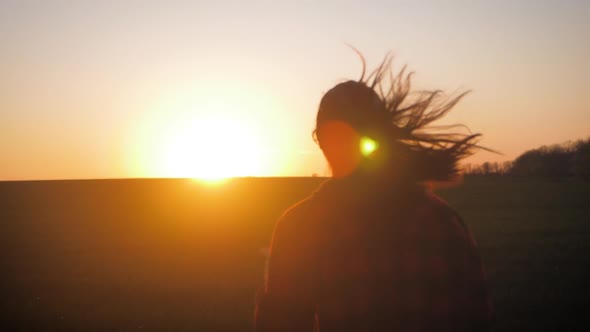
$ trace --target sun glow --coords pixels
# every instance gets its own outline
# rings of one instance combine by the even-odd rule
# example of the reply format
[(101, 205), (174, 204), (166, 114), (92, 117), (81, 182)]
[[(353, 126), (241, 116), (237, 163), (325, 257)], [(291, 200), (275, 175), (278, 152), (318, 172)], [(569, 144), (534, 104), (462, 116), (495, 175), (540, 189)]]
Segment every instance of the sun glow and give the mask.
[(124, 153), (125, 166), (129, 173), (141, 177), (167, 177), (199, 179), (211, 183), (221, 183), (223, 179), (234, 177), (255, 176), (265, 176), (278, 173), (277, 153), (284, 142), (280, 134), (271, 130), (277, 106), (268, 95), (251, 86), (245, 89), (243, 83), (238, 86), (227, 84), (218, 85), (209, 82), (205, 84), (191, 84), (191, 88), (175, 87), (168, 93), (155, 98), (143, 114), (131, 123)]
[(229, 118), (219, 116), (200, 119), (196, 119), (176, 128), (168, 136), (163, 145), (161, 171), (168, 177), (182, 177), (199, 178), (211, 180), (217, 180), (229, 177), (260, 175), (262, 170), (262, 147), (255, 134), (247, 126)]
[(267, 156), (271, 142), (261, 140), (262, 133), (259, 129), (260, 125), (251, 117), (252, 113), (243, 103), (229, 104), (220, 98), (212, 101), (179, 106), (172, 104), (158, 107), (156, 111), (147, 115), (136, 123), (129, 142), (128, 165), (130, 171), (137, 176), (187, 178), (200, 179), (215, 183), (227, 178), (245, 176), (261, 176), (269, 173)]

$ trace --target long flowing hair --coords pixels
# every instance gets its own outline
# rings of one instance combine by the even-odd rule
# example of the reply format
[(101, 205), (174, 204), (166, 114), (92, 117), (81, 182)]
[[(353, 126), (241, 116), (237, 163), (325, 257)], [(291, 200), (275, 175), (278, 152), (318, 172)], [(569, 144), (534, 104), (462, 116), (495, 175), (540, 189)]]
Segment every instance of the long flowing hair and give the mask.
[[(348, 92), (334, 93), (328, 98), (330, 91), (324, 95), (318, 114), (317, 126), (313, 136), (318, 141), (317, 130), (324, 120), (322, 113), (328, 104), (327, 99), (337, 99), (348, 98), (351, 90), (363, 90), (378, 98), (377, 102), (367, 103), (366, 98), (355, 106), (355, 113), (368, 113), (367, 108), (378, 108), (374, 114), (380, 114), (377, 126), (386, 132), (392, 154), (398, 164), (403, 163), (403, 171), (415, 181), (448, 181), (456, 179), (460, 172), (458, 162), (479, 149), (496, 152), (477, 144), (481, 133), (471, 133), (467, 127), (461, 124), (438, 126), (432, 124), (443, 117), (470, 91), (466, 91), (451, 97), (447, 96), (440, 90), (426, 90), (412, 91), (411, 79), (415, 72), (408, 72), (406, 66), (396, 73), (392, 69), (393, 56), (387, 54), (381, 64), (373, 71), (367, 74), (366, 69), (366, 60), (358, 50), (352, 48), (360, 57), (363, 67), (361, 77), (355, 81), (349, 81), (340, 85), (349, 84)], [(459, 127), (468, 133), (458, 133)]]

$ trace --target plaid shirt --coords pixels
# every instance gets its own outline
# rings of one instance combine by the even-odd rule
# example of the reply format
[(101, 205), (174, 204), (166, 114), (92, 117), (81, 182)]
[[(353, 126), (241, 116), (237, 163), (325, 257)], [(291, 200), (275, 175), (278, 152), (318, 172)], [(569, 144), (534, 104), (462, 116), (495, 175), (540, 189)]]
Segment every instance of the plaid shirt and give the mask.
[(257, 331), (427, 331), (467, 331), (486, 330), (492, 317), (492, 307), (486, 286), (486, 278), (474, 239), (460, 217), (441, 199), (414, 185), (397, 193), (392, 189), (379, 189), (383, 184), (357, 186), (338, 180), (327, 182), (318, 192), (285, 212), (275, 227), (267, 269), (265, 286), (258, 294), (255, 319)]

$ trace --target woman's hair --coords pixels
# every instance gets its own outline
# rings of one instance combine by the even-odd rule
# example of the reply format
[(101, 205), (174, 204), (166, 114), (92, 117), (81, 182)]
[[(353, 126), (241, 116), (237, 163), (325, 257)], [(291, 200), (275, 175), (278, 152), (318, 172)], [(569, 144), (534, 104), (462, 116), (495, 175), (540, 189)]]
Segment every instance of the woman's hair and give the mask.
[[(453, 97), (445, 97), (442, 91), (411, 91), (411, 79), (414, 72), (406, 73), (405, 66), (395, 75), (391, 68), (393, 57), (388, 54), (380, 66), (366, 76), (366, 63), (362, 55), (356, 49), (364, 65), (360, 79), (338, 84), (326, 93), (322, 98), (318, 112), (314, 139), (322, 146), (326, 139), (320, 135), (321, 127), (330, 121), (338, 121), (346, 123), (362, 136), (375, 137), (383, 148), (381, 152), (387, 154), (387, 165), (393, 166), (392, 171), (401, 172), (403, 176), (417, 182), (428, 181), (444, 181), (453, 180), (459, 174), (458, 161), (471, 154), (478, 148), (490, 150), (477, 145), (477, 140), (480, 134), (464, 134), (448, 131), (460, 127), (469, 130), (463, 125), (433, 126), (433, 122), (443, 117), (466, 95), (468, 91)], [(334, 169), (334, 161), (328, 158), (328, 161)]]

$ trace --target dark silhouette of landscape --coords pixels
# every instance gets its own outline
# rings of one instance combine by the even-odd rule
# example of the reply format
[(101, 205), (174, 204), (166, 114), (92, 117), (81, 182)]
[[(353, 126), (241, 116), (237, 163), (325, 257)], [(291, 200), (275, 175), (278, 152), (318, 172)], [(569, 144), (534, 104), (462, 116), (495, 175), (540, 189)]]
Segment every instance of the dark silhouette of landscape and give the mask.
[[(252, 329), (254, 294), (262, 279), (265, 258), (263, 254), (276, 220), (285, 208), (306, 196), (325, 179), (321, 178), (236, 178), (223, 183), (212, 185), (185, 179), (164, 179), (0, 182), (0, 198), (2, 287), (0, 331), (121, 331), (125, 330), (168, 331), (246, 331)], [(590, 294), (586, 286), (590, 228), (589, 183), (581, 180), (467, 176), (462, 186), (440, 190), (440, 194), (461, 213), (477, 239), (488, 272), (490, 287), (496, 309), (496, 330), (568, 330), (574, 327)]]
[(480, 165), (476, 165), (468, 164), (464, 165), (464, 173), (472, 175), (497, 175), (520, 176), (551, 178), (571, 178), (590, 179), (590, 138), (586, 138), (548, 146), (543, 146), (525, 151), (512, 161), (506, 161), (502, 163), (494, 162), (485, 162)]

